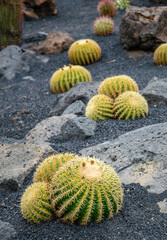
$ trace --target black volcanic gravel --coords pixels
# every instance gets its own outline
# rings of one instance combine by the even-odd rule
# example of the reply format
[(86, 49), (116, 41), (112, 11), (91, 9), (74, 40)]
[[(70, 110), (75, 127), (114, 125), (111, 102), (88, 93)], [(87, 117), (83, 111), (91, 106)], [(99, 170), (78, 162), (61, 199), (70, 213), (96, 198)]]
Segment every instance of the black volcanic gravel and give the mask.
[[(119, 240), (167, 240), (167, 214), (160, 213), (157, 203), (167, 197), (167, 192), (160, 194), (156, 194), (148, 193), (146, 189), (137, 184), (133, 184), (124, 186), (125, 190), (124, 204), (121, 210), (117, 216), (110, 220), (105, 220), (98, 224), (90, 223), (86, 227), (81, 227), (76, 225), (70, 226), (63, 223), (58, 219), (54, 221), (45, 223), (38, 226), (29, 224), (22, 218), (19, 207), (20, 199), (25, 189), (32, 181), (33, 170), (29, 175), (24, 182), (23, 188), (16, 192), (4, 193), (0, 195), (0, 220), (10, 222), (17, 231), (17, 235), (13, 240), (88, 240), (100, 240), (104, 239)], [(153, 53), (146, 54), (141, 57), (130, 58), (128, 52), (122, 49), (119, 37), (119, 25), (124, 12), (120, 10), (115, 18), (115, 32), (112, 36), (102, 37), (95, 36), (92, 31), (92, 23), (98, 15), (96, 8), (98, 0), (56, 0), (59, 15), (24, 23), (24, 34), (25, 38), (33, 33), (41, 31), (50, 32), (55, 30), (64, 31), (71, 33), (75, 40), (82, 38), (91, 38), (98, 42), (102, 49), (102, 58), (97, 62), (86, 67), (91, 73), (94, 81), (101, 81), (105, 78), (113, 75), (126, 74), (135, 79), (138, 84), (140, 89), (143, 89), (151, 79), (155, 76), (159, 78), (167, 76), (167, 67), (158, 67), (153, 64)], [(40, 63), (32, 63), (29, 74), (24, 72), (17, 74), (15, 78), (9, 82), (0, 83), (0, 136), (21, 139), (38, 123), (49, 116), (49, 112), (53, 109), (58, 97), (50, 92), (49, 80), (53, 72), (58, 68), (70, 64), (67, 55), (67, 51), (60, 54), (54, 54), (49, 56), (49, 62), (46, 64)], [(164, 105), (149, 106), (149, 116), (135, 121), (129, 120), (119, 120), (97, 121), (97, 127), (94, 136), (89, 138), (84, 141), (73, 141), (61, 142), (59, 137), (50, 139), (51, 144), (54, 149), (59, 152), (64, 152), (68, 151), (78, 153), (82, 148), (94, 145), (108, 140), (112, 140), (124, 133), (148, 125), (163, 122), (167, 122), (167, 107)], [(150, 7), (154, 5), (147, 0), (134, 0), (133, 5)], [(22, 79), (26, 76), (31, 76), (35, 81)], [(20, 120), (14, 119), (21, 110)]]

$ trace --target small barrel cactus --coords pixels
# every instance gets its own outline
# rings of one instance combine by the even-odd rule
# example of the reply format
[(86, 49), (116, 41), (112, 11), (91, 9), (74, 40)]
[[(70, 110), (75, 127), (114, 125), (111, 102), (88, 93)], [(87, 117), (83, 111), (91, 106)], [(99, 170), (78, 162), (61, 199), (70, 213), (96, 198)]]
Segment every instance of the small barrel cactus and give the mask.
[(23, 215), (23, 216), (27, 221), (31, 223), (35, 223), (39, 224), (45, 221), (52, 220), (54, 215), (51, 204), (49, 188), (46, 182), (39, 182), (31, 185), (26, 189), (21, 199), (21, 211)]
[(91, 75), (87, 69), (81, 66), (76, 66), (68, 65), (70, 66), (65, 66), (62, 68), (56, 71), (52, 76), (50, 82), (50, 86), (53, 93), (63, 93), (71, 89), (76, 83), (81, 82), (88, 82), (92, 81), (92, 79)]
[(103, 35), (101, 36), (110, 35), (114, 32), (114, 22), (108, 17), (100, 17), (96, 19), (94, 23), (94, 31), (96, 35)]
[(103, 120), (111, 118), (114, 116), (113, 111), (113, 103), (112, 99), (107, 96), (103, 95), (99, 94), (101, 95), (96, 95), (90, 99), (87, 105), (85, 113), (86, 117), (96, 120)]
[(115, 117), (119, 119), (126, 119), (126, 120), (130, 118), (134, 120), (135, 118), (146, 117), (144, 116), (148, 115), (148, 104), (144, 97), (139, 94), (139, 93), (131, 91), (128, 91), (123, 93), (117, 97), (114, 103), (114, 107)]
[(68, 223), (73, 224), (75, 221), (81, 225), (85, 225), (91, 221), (96, 222), (100, 222), (104, 217), (109, 218), (113, 217), (114, 213), (115, 215), (121, 207), (123, 199), (123, 191), (120, 180), (118, 176), (112, 168), (101, 161), (97, 159), (93, 158), (80, 157), (75, 161), (71, 161), (66, 164), (54, 175), (52, 183), (51, 197), (52, 205), (57, 216), (62, 218), (62, 220)]
[(112, 17), (116, 15), (116, 10), (115, 3), (111, 0), (101, 0), (98, 4), (97, 9), (101, 17), (102, 16), (107, 16)]
[(50, 183), (54, 174), (56, 173), (63, 164), (75, 158), (77, 156), (73, 155), (75, 154), (69, 153), (62, 154), (64, 153), (60, 154), (53, 155), (47, 158), (40, 164), (36, 170), (36, 171), (33, 178), (33, 182), (46, 182)]
[(154, 55), (154, 61), (156, 65), (167, 65), (167, 43), (163, 44), (162, 44), (155, 50)]
[(93, 40), (89, 39), (82, 39), (73, 43), (70, 47), (68, 53), (68, 55), (70, 62), (77, 65), (77, 64), (81, 65), (85, 65), (93, 63), (99, 60), (101, 56), (101, 49), (99, 45)]
[(103, 81), (99, 87), (98, 93), (101, 94), (103, 94), (110, 97), (111, 98), (115, 99), (116, 98), (121, 94), (124, 92), (129, 91), (133, 91), (138, 92), (138, 87), (136, 83), (131, 77), (124, 75), (117, 75), (119, 76), (115, 76), (108, 78), (107, 78)]

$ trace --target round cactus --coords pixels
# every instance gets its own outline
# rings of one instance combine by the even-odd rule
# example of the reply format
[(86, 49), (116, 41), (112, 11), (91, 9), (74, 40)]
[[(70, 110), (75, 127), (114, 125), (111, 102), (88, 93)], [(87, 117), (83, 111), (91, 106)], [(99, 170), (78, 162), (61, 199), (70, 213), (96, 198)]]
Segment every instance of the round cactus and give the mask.
[(112, 17), (116, 15), (116, 10), (115, 3), (111, 0), (101, 0), (98, 4), (97, 9), (101, 17), (102, 16), (107, 16)]
[(131, 77), (124, 75), (117, 75), (119, 76), (114, 76), (106, 79), (103, 81), (99, 87), (99, 91), (98, 89), (99, 94), (103, 94), (110, 97), (111, 98), (115, 99), (116, 98), (121, 94), (124, 92), (129, 91), (133, 91), (138, 92), (138, 87), (136, 83)]
[(103, 36), (112, 34), (114, 31), (114, 22), (108, 17), (100, 17), (96, 19), (94, 23), (94, 31), (96, 35), (103, 35)]
[(103, 95), (96, 95), (90, 99), (87, 105), (85, 114), (86, 116), (87, 117), (96, 120), (104, 120), (110, 118), (112, 118), (114, 116), (113, 111), (113, 103), (112, 99), (107, 96)]
[(76, 83), (81, 82), (88, 82), (92, 81), (92, 79), (91, 75), (87, 69), (81, 66), (76, 66), (68, 65), (70, 66), (65, 66), (62, 68), (56, 71), (52, 76), (52, 77), (50, 81), (50, 86), (53, 93), (62, 93), (67, 91), (71, 89)]
[(21, 211), (23, 215), (23, 217), (31, 223), (37, 223), (37, 224), (41, 223), (45, 221), (52, 220), (54, 212), (53, 212), (51, 204), (50, 195), (49, 189), (47, 184), (43, 182), (38, 182), (40, 183), (35, 183), (29, 186), (24, 193), (21, 199)]
[(60, 154), (53, 155), (47, 158), (39, 165), (34, 174), (33, 180), (34, 184), (36, 182), (45, 182), (50, 183), (54, 174), (56, 173), (63, 164), (75, 158), (77, 156), (71, 153), (62, 153)]
[(82, 39), (73, 43), (70, 47), (68, 53), (69, 59), (71, 63), (76, 64), (83, 65), (90, 64), (99, 60), (101, 56), (101, 49), (99, 45), (94, 41), (90, 39)]
[(89, 221), (100, 222), (104, 217), (109, 218), (116, 214), (121, 207), (123, 199), (123, 192), (120, 180), (118, 176), (112, 168), (101, 161), (97, 159), (93, 158), (80, 157), (75, 161), (71, 161), (66, 164), (54, 175), (52, 183), (51, 196), (52, 205), (55, 212), (57, 216), (62, 218), (62, 220), (68, 223), (73, 224), (75, 221), (81, 225), (86, 225)]
[(128, 91), (123, 93), (117, 97), (114, 103), (114, 107), (115, 117), (119, 119), (126, 119), (126, 120), (130, 118), (134, 120), (135, 118), (146, 117), (144, 116), (148, 115), (148, 106), (147, 102), (144, 97), (142, 97), (139, 93), (131, 91)]
[(163, 44), (162, 44), (155, 50), (154, 55), (154, 61), (156, 65), (167, 65), (167, 43)]

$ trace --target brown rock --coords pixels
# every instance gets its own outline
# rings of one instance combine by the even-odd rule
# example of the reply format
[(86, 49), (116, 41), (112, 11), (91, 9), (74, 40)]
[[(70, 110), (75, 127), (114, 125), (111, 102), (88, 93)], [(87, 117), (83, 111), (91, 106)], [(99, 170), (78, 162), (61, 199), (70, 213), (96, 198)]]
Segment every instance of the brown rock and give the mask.
[(144, 7), (142, 8), (130, 6), (126, 8), (126, 12), (124, 16), (120, 25), (120, 36), (121, 42), (124, 48), (128, 50), (150, 50), (152, 51), (156, 49), (160, 44), (165, 43), (167, 42), (167, 7), (156, 7), (148, 8)]
[(73, 42), (74, 40), (71, 35), (65, 32), (55, 32), (48, 34), (48, 35), (45, 41), (44, 42), (37, 45), (33, 45), (27, 48), (34, 51), (38, 54), (48, 54), (59, 53), (63, 51), (68, 49)]
[(24, 0), (24, 14), (25, 20), (38, 19), (39, 17), (43, 17), (51, 15), (56, 15), (57, 13), (56, 4), (54, 0)]

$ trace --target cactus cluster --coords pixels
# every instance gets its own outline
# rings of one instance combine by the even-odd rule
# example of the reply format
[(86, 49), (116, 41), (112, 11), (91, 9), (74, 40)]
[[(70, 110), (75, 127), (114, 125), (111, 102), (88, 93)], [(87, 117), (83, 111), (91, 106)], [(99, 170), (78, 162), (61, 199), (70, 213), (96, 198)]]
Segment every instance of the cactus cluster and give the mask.
[(113, 113), (113, 103), (112, 99), (107, 96), (103, 95), (95, 95), (95, 96), (91, 98), (87, 105), (85, 114), (86, 116), (87, 117), (96, 120), (104, 120), (110, 118), (112, 118), (114, 116)]
[(5, 1), (7, 0), (1, 0), (0, 3), (0, 50), (4, 48), (9, 45), (21, 45), (22, 39), (22, 23), (23, 19), (22, 12), (22, 4), (23, 4), (22, 0), (11, 0)]
[(116, 10), (115, 3), (111, 0), (101, 0), (98, 4), (97, 8), (100, 15), (101, 16), (107, 16), (112, 17), (116, 15)]
[(147, 102), (138, 92), (138, 87), (135, 81), (131, 77), (124, 75), (120, 75), (105, 79), (101, 84), (98, 91), (99, 95), (95, 95), (95, 96), (91, 98), (87, 105), (85, 113), (86, 117), (91, 118), (95, 120), (104, 120), (110, 118), (126, 119), (126, 120), (130, 118), (134, 120), (136, 118), (145, 117), (148, 113), (148, 106)]
[(116, 214), (121, 207), (123, 198), (123, 190), (119, 178), (112, 168), (95, 158), (81, 157), (73, 154), (67, 153), (65, 154), (58, 154), (48, 158), (38, 167), (34, 176), (34, 183), (26, 189), (21, 199), (21, 211), (23, 216), (28, 222), (37, 224), (51, 220), (56, 217), (61, 217), (63, 221), (70, 223), (77, 222), (82, 225), (86, 224), (90, 221), (100, 222), (105, 217), (110, 218)]
[(104, 95), (108, 96), (113, 99), (117, 98), (120, 94), (126, 91), (133, 91), (138, 92), (138, 87), (135, 81), (130, 77), (126, 75), (117, 75), (119, 76), (114, 76), (106, 79), (103, 81), (99, 87), (98, 93), (100, 94), (104, 94)]
[(154, 61), (156, 65), (167, 65), (167, 43), (163, 44), (162, 44), (155, 50), (154, 55)]
[(101, 49), (99, 45), (94, 41), (90, 39), (82, 39), (73, 43), (70, 47), (68, 53), (69, 58), (70, 62), (76, 65), (85, 65), (93, 63), (99, 60), (101, 56)]
[(24, 193), (21, 200), (21, 211), (23, 216), (28, 222), (33, 223), (37, 223), (37, 224), (41, 223), (45, 221), (52, 220), (53, 218), (53, 210), (51, 204), (50, 194), (49, 187), (46, 182), (37, 182), (39, 183), (35, 183), (29, 186)]
[(87, 69), (81, 66), (76, 66), (68, 65), (70, 66), (65, 66), (62, 68), (56, 71), (52, 76), (50, 82), (50, 86), (53, 93), (63, 93), (71, 89), (76, 83), (81, 82), (88, 82), (92, 81), (92, 79), (91, 75)]
[(115, 117), (119, 119), (126, 119), (126, 120), (130, 118), (134, 120), (135, 118), (146, 117), (144, 116), (148, 115), (148, 106), (147, 102), (144, 97), (142, 97), (139, 93), (131, 91), (128, 91), (121, 94), (121, 95), (117, 97), (114, 103), (114, 107)]
[(114, 31), (114, 22), (108, 17), (107, 17), (103, 16), (105, 17), (100, 17), (95, 20), (94, 23), (94, 31), (96, 35), (100, 35), (104, 36), (107, 35), (111, 35)]
[(96, 222), (100, 222), (104, 218), (110, 218), (118, 212), (121, 207), (123, 198), (123, 192), (119, 178), (113, 169), (107, 165), (100, 161), (94, 158), (87, 158), (82, 157), (77, 159), (79, 160), (69, 162), (62, 168), (59, 171), (53, 178), (52, 185), (51, 197), (52, 205), (57, 216), (62, 218), (62, 220), (68, 223), (72, 224), (75, 222), (79, 223), (80, 225), (84, 225), (91, 221)]

